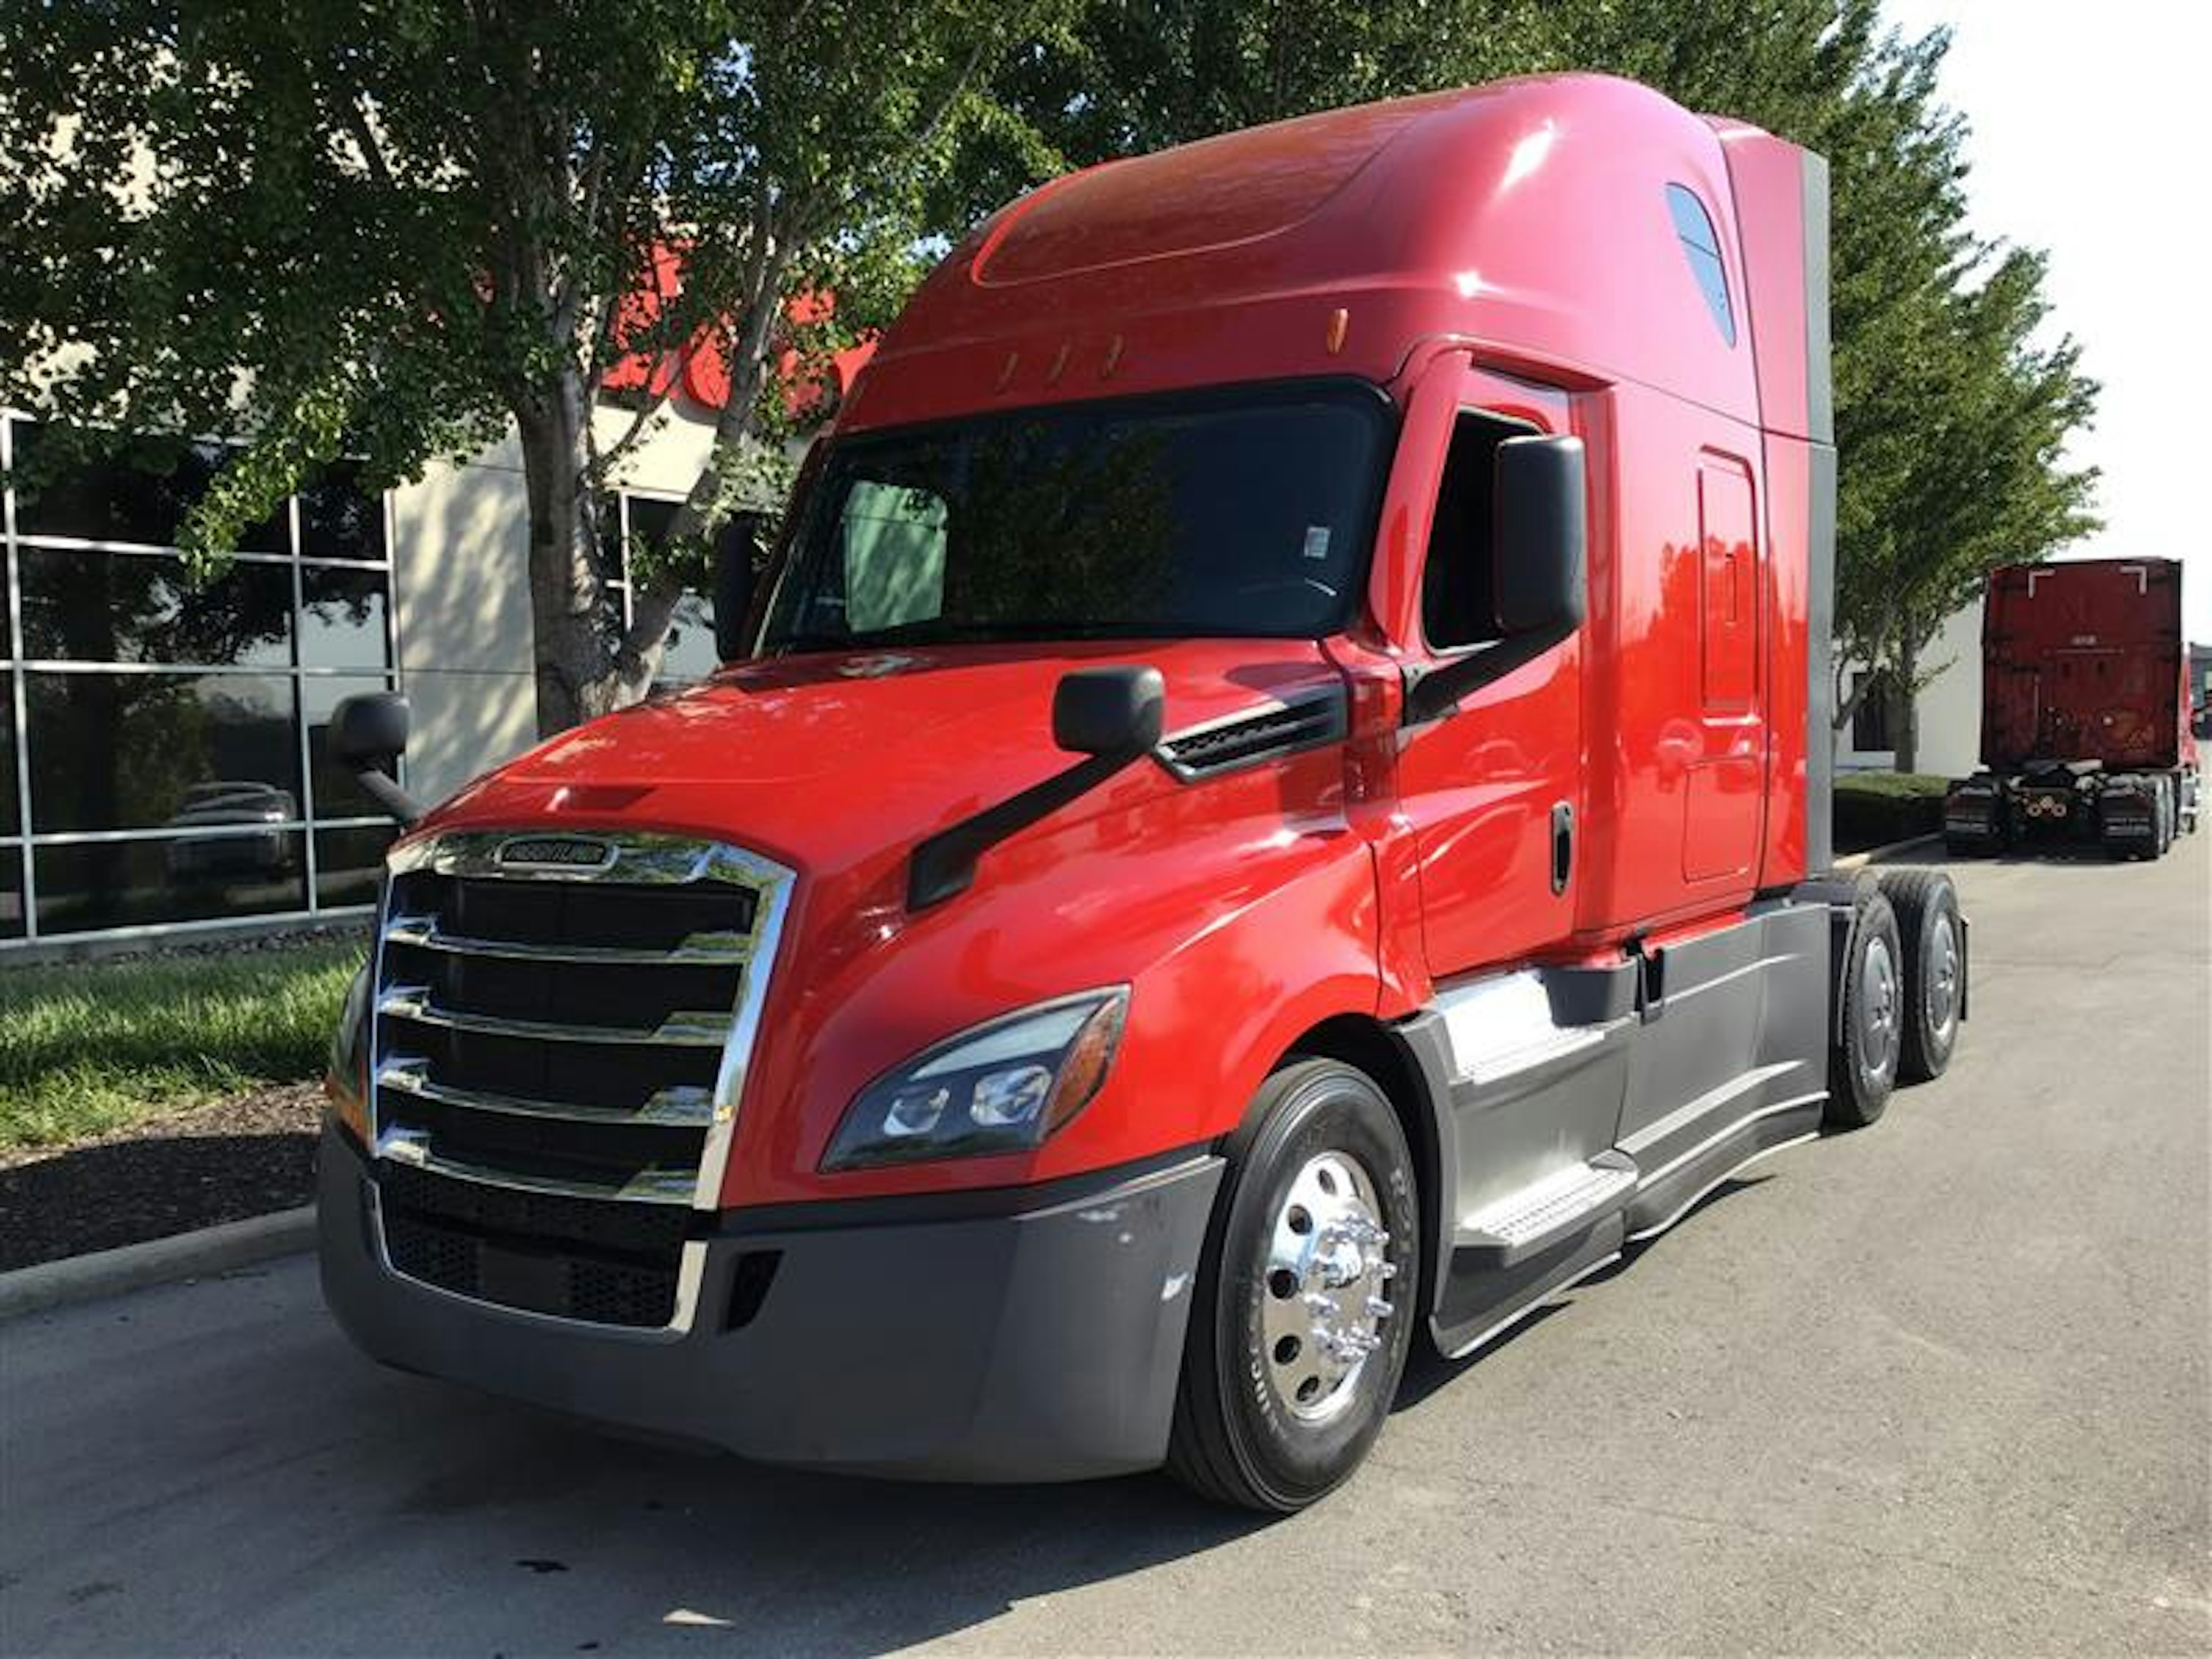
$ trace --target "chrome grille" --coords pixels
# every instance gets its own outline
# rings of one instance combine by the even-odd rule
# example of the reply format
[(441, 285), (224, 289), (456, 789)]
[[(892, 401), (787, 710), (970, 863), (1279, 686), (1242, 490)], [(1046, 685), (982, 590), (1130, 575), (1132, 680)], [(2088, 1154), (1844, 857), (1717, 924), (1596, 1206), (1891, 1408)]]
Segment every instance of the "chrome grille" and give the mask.
[(394, 854), (379, 942), (371, 1124), (385, 1258), (393, 1270), (451, 1292), (532, 1313), (622, 1327), (685, 1328), (698, 1257), (689, 1212), (715, 1207), (748, 1061), (793, 878), (784, 867), (720, 843), (665, 836), (468, 833), (437, 837)]

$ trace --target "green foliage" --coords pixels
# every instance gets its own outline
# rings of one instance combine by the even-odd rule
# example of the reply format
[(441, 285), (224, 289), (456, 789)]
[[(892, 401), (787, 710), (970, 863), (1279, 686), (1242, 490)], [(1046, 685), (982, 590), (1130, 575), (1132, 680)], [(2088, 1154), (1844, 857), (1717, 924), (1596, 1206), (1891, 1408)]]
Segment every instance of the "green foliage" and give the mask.
[[(998, 118), (982, 86), (1000, 57), (1053, 18), (1059, 0), (814, 0), (800, 6), (758, 0), (484, 0), (465, 7), (413, 0), (58, 0), (10, 9), (0, 63), (0, 216), (10, 227), (10, 256), (0, 264), (0, 398), (74, 428), (69, 443), (41, 447), (47, 469), (129, 430), (238, 439), (245, 444), (186, 523), (186, 544), (210, 562), (319, 463), (356, 453), (371, 489), (415, 478), (434, 458), (469, 456), (511, 427), (520, 434), (531, 509), (531, 574), (544, 725), (556, 726), (635, 696), (649, 681), (678, 583), (698, 573), (716, 521), (762, 482), (756, 451), (781, 431), (762, 364), (781, 349), (782, 298), (811, 289), (835, 292), (837, 313), (790, 343), (815, 355), (886, 319), (916, 276), (921, 204), (969, 131)], [(738, 388), (707, 466), (628, 638), (616, 634), (593, 549), (599, 495), (651, 419), (604, 443), (588, 417), (604, 372), (634, 352), (657, 356), (705, 335), (720, 339)], [(683, 252), (683, 291), (656, 308), (633, 304), (669, 248)]]
[(347, 981), (364, 955), (358, 944), (320, 942), (226, 955), (178, 957), (0, 969), (0, 1149), (64, 1144), (145, 1116), (277, 1083), (310, 1080), (319, 1075)]
[(1939, 832), (1948, 780), (1930, 775), (1910, 773), (1840, 773), (1835, 780), (1832, 804), (1832, 827), (1836, 850), (1844, 853), (1870, 849)]

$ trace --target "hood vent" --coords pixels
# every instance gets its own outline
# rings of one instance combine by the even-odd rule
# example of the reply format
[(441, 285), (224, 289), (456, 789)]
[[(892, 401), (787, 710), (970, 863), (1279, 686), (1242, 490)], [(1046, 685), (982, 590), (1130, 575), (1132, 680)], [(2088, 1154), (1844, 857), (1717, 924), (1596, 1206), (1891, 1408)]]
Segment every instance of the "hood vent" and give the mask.
[(1169, 735), (1155, 750), (1161, 762), (1180, 779), (1194, 781), (1343, 739), (1348, 729), (1347, 702), (1342, 687), (1324, 687), (1294, 694), (1286, 699)]

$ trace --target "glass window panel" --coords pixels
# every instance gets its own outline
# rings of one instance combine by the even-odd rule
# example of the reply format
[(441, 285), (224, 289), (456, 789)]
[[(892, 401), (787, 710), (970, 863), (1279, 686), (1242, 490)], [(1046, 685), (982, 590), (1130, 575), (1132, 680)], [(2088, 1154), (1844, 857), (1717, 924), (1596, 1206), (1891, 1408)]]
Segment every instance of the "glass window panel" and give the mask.
[(205, 585), (193, 586), (185, 562), (176, 556), (26, 547), (21, 550), (23, 629), (27, 655), (37, 659), (286, 667), (291, 663), (291, 574), (287, 565), (237, 560)]
[(367, 795), (354, 775), (328, 752), (328, 727), (339, 702), (350, 695), (390, 688), (386, 677), (304, 678), (301, 684), (302, 714), (307, 722), (310, 758), (312, 815), (316, 820), (381, 815), (381, 809)]
[(302, 610), (300, 619), (300, 661), (303, 666), (381, 671), (388, 665), (386, 575), (381, 570), (357, 570), (308, 565), (301, 568)]
[(166, 837), (154, 840), (51, 845), (35, 848), (39, 925), (42, 933), (64, 933), (100, 928), (278, 912), (304, 908), (301, 832), (271, 830), (236, 836)]
[(704, 596), (687, 589), (677, 603), (665, 649), (659, 681), (664, 684), (689, 683), (706, 678), (720, 665), (714, 636), (711, 602)]
[(342, 463), (325, 470), (322, 476), (302, 489), (298, 496), (301, 556), (359, 562), (382, 562), (387, 558), (381, 495), (364, 493), (359, 484), (359, 467), (352, 463)]
[(385, 851), (398, 836), (397, 825), (386, 824), (315, 831), (316, 874), (316, 903), (324, 908), (374, 903), (382, 874)]
[(203, 675), (30, 672), (27, 677), (33, 827), (40, 832), (245, 824), (295, 818), (300, 815), (297, 744), (291, 679), (244, 674)]
[[(150, 440), (128, 446), (119, 457), (100, 464), (71, 470), (33, 491), (18, 489), (17, 526), (20, 533), (173, 546), (185, 511), (200, 497), (223, 458), (222, 446), (204, 443), (184, 446)], [(271, 518), (246, 531), (234, 550), (283, 554), (290, 551), (288, 509), (281, 508)], [(42, 429), (20, 422), (15, 428), (15, 457), (19, 468), (37, 453)]]
[(23, 896), (22, 847), (19, 844), (0, 844), (0, 938), (21, 937), (26, 930), (26, 915)]
[(16, 768), (15, 732), (12, 700), (12, 681), (9, 672), (0, 672), (0, 836), (21, 834), (19, 783)]

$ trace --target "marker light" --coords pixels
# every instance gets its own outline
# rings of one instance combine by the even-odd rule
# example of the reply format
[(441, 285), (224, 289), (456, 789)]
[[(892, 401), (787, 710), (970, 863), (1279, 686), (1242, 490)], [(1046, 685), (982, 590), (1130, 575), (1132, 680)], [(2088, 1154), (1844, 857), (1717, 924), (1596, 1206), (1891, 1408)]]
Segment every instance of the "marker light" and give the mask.
[(1098, 1091), (1109, 1068), (1127, 1015), (1127, 988), (1110, 988), (1040, 1004), (977, 1026), (930, 1048), (864, 1090), (848, 1111), (822, 1164), (831, 1170), (909, 1161), (980, 1156), (1034, 1149), (1074, 1116)]

